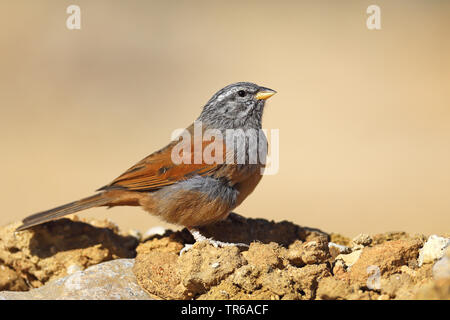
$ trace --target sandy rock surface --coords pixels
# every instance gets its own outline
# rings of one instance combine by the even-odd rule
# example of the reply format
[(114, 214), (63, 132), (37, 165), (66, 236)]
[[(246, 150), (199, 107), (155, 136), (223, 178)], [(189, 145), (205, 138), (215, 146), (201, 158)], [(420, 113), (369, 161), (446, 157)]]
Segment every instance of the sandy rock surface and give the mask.
[[(192, 240), (187, 232), (168, 232), (163, 235), (148, 238), (138, 246), (134, 271), (141, 286), (153, 296), (165, 299), (385, 299), (450, 299), (450, 279), (446, 276), (448, 261), (443, 258), (437, 262), (434, 260), (420, 266), (418, 262), (419, 252), (426, 242), (426, 237), (422, 235), (411, 236), (403, 232), (392, 232), (370, 236), (363, 234), (351, 239), (335, 234), (329, 235), (316, 229), (305, 228), (286, 222), (275, 223), (259, 219), (245, 219), (234, 214), (227, 220), (201, 231), (209, 236), (216, 234), (215, 239), (227, 242), (237, 242), (250, 244), (250, 248), (240, 247), (228, 247), (218, 248), (206, 243), (197, 243), (180, 257), (180, 250)], [(433, 265), (439, 274), (439, 280), (433, 276)]]
[[(200, 230), (204, 235), (225, 242), (243, 243), (250, 246), (236, 246), (216, 247), (207, 242), (198, 242), (180, 256), (185, 244), (193, 244), (193, 238), (186, 229), (176, 232), (154, 228), (143, 234), (132, 232), (124, 234), (112, 223), (105, 221), (81, 221), (77, 218), (63, 219), (24, 232), (14, 233), (17, 223), (0, 229), (0, 299), (256, 299), (450, 299), (450, 251), (447, 237), (416, 235), (412, 236), (400, 231), (373, 235), (361, 234), (352, 239), (338, 234), (328, 234), (317, 229), (302, 227), (285, 221), (275, 222), (262, 219), (247, 219), (232, 213), (228, 219)], [(11, 291), (29, 291), (21, 293)]]
[(87, 220), (79, 221), (76, 216), (73, 220), (63, 219), (38, 226), (30, 230), (15, 233), (14, 231), (21, 223), (16, 223), (0, 228), (0, 280), (0, 290), (9, 290), (24, 291), (41, 286), (49, 281), (103, 262), (120, 258), (133, 258), (138, 241), (135, 237), (120, 234), (117, 226), (107, 221)]

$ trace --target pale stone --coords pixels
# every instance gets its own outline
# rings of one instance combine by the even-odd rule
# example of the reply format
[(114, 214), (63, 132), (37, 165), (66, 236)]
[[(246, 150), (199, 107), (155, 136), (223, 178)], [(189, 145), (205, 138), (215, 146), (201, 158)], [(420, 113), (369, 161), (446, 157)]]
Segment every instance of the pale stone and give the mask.
[(446, 238), (435, 235), (431, 235), (423, 246), (419, 252), (418, 263), (420, 267), (425, 263), (432, 263), (437, 260), (444, 256), (445, 249), (450, 243), (450, 238)]
[(349, 254), (341, 254), (336, 257), (336, 261), (338, 260), (342, 260), (344, 264), (348, 267), (350, 267), (357, 262), (357, 261), (360, 257), (362, 252), (362, 250), (356, 250)]
[(4, 291), (0, 292), (0, 300), (39, 300), (43, 299), (48, 300), (148, 300), (152, 298), (138, 285), (135, 276), (132, 271), (134, 263), (134, 259), (118, 259), (95, 265), (90, 267), (83, 271), (78, 271), (63, 278), (52, 281), (41, 287), (24, 292)]
[(450, 247), (447, 247), (446, 252), (446, 254), (439, 260), (435, 263), (432, 270), (433, 272), (433, 277), (435, 280), (444, 279), (450, 279)]
[(328, 243), (329, 248), (336, 248), (339, 252), (343, 254), (351, 252), (351, 248), (348, 247), (343, 245), (338, 244), (331, 242)]

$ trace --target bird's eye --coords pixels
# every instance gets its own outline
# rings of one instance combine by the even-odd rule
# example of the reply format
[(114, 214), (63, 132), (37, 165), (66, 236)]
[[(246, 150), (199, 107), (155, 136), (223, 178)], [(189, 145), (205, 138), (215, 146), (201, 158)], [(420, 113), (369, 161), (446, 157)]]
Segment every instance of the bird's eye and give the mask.
[(238, 94), (241, 98), (242, 97), (246, 96), (246, 92), (244, 90), (240, 90), (239, 92), (238, 90)]

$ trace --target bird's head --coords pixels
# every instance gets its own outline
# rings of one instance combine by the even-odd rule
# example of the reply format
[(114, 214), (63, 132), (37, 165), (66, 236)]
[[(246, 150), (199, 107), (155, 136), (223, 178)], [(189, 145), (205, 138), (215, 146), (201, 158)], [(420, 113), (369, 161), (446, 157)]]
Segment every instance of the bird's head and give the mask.
[(266, 99), (277, 93), (274, 90), (256, 85), (257, 84), (246, 82), (239, 82), (227, 86), (217, 92), (206, 104), (198, 120), (203, 122), (206, 126), (219, 129), (224, 129), (253, 128), (257, 129), (261, 128), (262, 115)]

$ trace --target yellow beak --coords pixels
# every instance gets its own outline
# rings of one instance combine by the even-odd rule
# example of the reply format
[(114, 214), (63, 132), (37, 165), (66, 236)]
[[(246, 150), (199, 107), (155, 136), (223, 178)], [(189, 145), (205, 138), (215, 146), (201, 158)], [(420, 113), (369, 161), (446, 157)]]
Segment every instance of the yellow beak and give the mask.
[(261, 88), (254, 97), (258, 100), (265, 100), (269, 98), (275, 94), (277, 92), (271, 89), (265, 88)]

